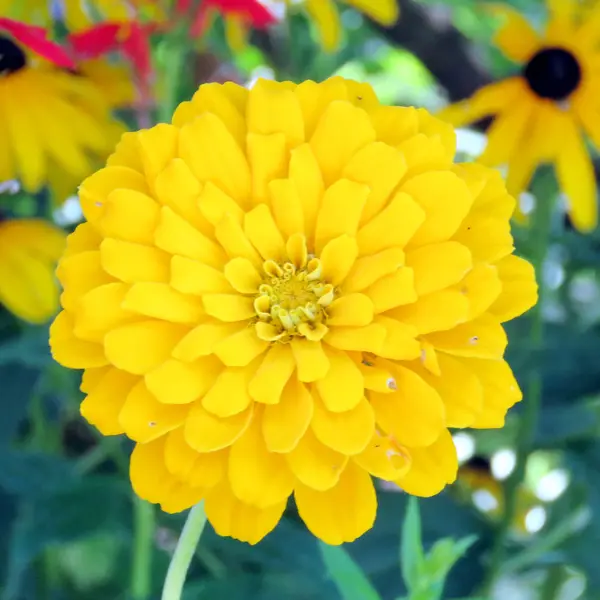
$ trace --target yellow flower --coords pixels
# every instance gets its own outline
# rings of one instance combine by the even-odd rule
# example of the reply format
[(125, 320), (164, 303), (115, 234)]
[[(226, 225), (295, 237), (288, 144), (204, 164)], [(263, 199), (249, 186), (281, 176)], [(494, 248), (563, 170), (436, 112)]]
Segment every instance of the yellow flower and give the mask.
[(503, 355), (507, 341), (501, 323), (522, 313), (537, 301), (532, 266), (514, 255), (509, 219), (515, 206), (498, 173), (478, 165), (453, 165), (455, 143), (453, 129), (420, 109), (381, 106), (369, 85), (333, 78), (321, 84), (259, 81), (250, 91), (231, 83), (204, 85), (175, 111), (172, 123), (125, 135), (105, 167), (82, 183), (80, 197), (86, 220), (71, 236), (57, 272), (64, 287), (63, 309), (50, 330), (53, 357), (67, 367), (84, 369), (82, 415), (105, 435), (125, 434), (138, 443), (131, 458), (131, 479), (137, 494), (171, 512), (182, 511), (205, 497), (208, 518), (218, 533), (255, 543), (276, 526), (293, 492), (300, 515), (314, 534), (332, 545), (353, 540), (372, 527), (377, 507), (371, 476), (393, 481), (410, 494), (433, 496), (455, 479), (458, 459), (447, 427), (502, 427), (507, 409), (522, 396)]
[(55, 315), (59, 307), (59, 290), (54, 274), (56, 263), (65, 247), (65, 235), (63, 231), (41, 220), (33, 219), (0, 220), (0, 303), (20, 318), (35, 323), (43, 323)]
[(99, 94), (97, 85), (84, 76), (75, 75), (41, 60), (28, 53), (10, 38), (0, 35), (0, 181), (20, 179), (25, 189), (34, 192), (40, 189), (57, 171), (80, 180), (91, 172), (94, 156), (106, 156), (122, 128), (111, 117), (109, 103)]
[(489, 115), (497, 116), (488, 132), (488, 145), (479, 159), (481, 163), (492, 166), (508, 164), (507, 186), (510, 193), (517, 196), (527, 187), (538, 163), (554, 163), (559, 183), (567, 199), (569, 212), (575, 226), (582, 231), (593, 230), (597, 221), (597, 195), (593, 167), (583, 137), (585, 131), (596, 146), (600, 146), (600, 121), (597, 117), (600, 76), (596, 68), (600, 55), (600, 10), (585, 20), (577, 21), (576, 3), (551, 0), (549, 4), (551, 15), (544, 35), (540, 37), (519, 13), (505, 5), (494, 8), (505, 20), (494, 41), (508, 58), (524, 65), (520, 74), (482, 88), (472, 98), (446, 108), (439, 116), (459, 127)]
[[(324, 50), (331, 52), (336, 50), (340, 44), (341, 32), (341, 25), (338, 10), (334, 0), (302, 0), (301, 3), (317, 28)], [(343, 0), (344, 4), (350, 5), (383, 25), (391, 25), (396, 22), (399, 16), (399, 8), (397, 0)], [(292, 0), (271, 0), (276, 3), (285, 3), (287, 7), (297, 4)]]

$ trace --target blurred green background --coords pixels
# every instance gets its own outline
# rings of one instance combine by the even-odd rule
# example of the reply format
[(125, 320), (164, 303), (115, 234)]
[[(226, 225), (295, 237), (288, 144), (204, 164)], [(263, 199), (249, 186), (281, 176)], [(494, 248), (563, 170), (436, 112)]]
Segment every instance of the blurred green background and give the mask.
[[(54, 364), (47, 349), (48, 326), (28, 326), (4, 311), (0, 317), (0, 600), (145, 600), (145, 590), (133, 580), (132, 556), (144, 561), (144, 552), (152, 552), (151, 598), (158, 598), (166, 569), (185, 515), (165, 515), (134, 499), (128, 479), (129, 442), (120, 438), (102, 438), (79, 417), (79, 375)], [(548, 292), (544, 300), (545, 341), (543, 351), (532, 351), (528, 316), (509, 324), (509, 359), (522, 385), (534, 368), (543, 374), (543, 403), (520, 490), (516, 517), (509, 527), (504, 556), (496, 567), (500, 576), (489, 597), (500, 600), (600, 599), (600, 324), (600, 232), (586, 236), (575, 233), (561, 214), (554, 212), (551, 245), (542, 273)], [(322, 53), (307, 19), (299, 13), (267, 33), (254, 33), (252, 48), (234, 56), (228, 48), (219, 22), (211, 29), (200, 50), (190, 50), (189, 76), (181, 78), (180, 100), (190, 96), (201, 82), (230, 77), (246, 83), (259, 76), (293, 80), (320, 79), (336, 74), (372, 83), (382, 102), (438, 109), (448, 101), (466, 97), (482, 85), (516, 70), (489, 43), (493, 25), (477, 1), (403, 2), (401, 21), (389, 30), (376, 26), (351, 9), (343, 9), (344, 41), (338, 54)], [(188, 600), (360, 600), (366, 592), (337, 586), (315, 539), (303, 528), (292, 504), (277, 529), (256, 547), (217, 537), (208, 525), (191, 570), (184, 597)], [(503, 510), (503, 484), (514, 467), (516, 437), (525, 400), (511, 411), (505, 429), (457, 433), (456, 442), (463, 468), (459, 482), (443, 494), (419, 502), (426, 551), (441, 538), (478, 537), (450, 572), (442, 597), (450, 599), (480, 598)], [(399, 489), (379, 487), (380, 508), (375, 528), (346, 549), (384, 600), (406, 596), (400, 565), (400, 536), (408, 499)], [(22, 216), (48, 214), (48, 198), (3, 193), (0, 204), (15, 207)], [(551, 171), (541, 170), (533, 185), (536, 202), (554, 202), (558, 191)], [(485, 141), (483, 131), (459, 132), (459, 152), (467, 161)], [(536, 239), (530, 230), (516, 228), (517, 254), (531, 256)], [(534, 0), (513, 3), (535, 22), (543, 19), (545, 7)], [(78, 218), (77, 205), (69, 201), (55, 217), (69, 229)], [(159, 39), (152, 50), (161, 72), (168, 71), (170, 52)], [(352, 569), (340, 562), (334, 576), (352, 579)]]

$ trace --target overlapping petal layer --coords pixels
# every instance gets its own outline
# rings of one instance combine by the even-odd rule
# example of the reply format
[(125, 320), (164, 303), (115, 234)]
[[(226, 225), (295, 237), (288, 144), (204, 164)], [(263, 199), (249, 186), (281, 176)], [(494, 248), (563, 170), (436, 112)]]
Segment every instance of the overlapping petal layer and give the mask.
[(501, 324), (528, 309), (537, 299), (532, 266), (514, 255), (509, 223), (514, 204), (497, 173), (479, 165), (455, 165), (453, 129), (421, 110), (381, 106), (369, 86), (335, 77), (323, 83), (277, 83), (261, 80), (249, 91), (233, 84), (207, 84), (177, 110), (171, 123), (125, 135), (106, 167), (84, 181), (79, 195), (87, 221), (71, 235), (57, 273), (64, 287), (61, 312), (50, 330), (53, 356), (67, 367), (84, 369), (82, 414), (105, 435), (125, 434), (137, 442), (131, 464), (131, 481), (138, 494), (170, 511), (184, 510), (204, 497), (208, 517), (218, 533), (255, 543), (276, 525), (291, 494), (310, 531), (330, 544), (354, 540), (371, 527), (377, 511), (372, 476), (395, 482), (409, 493), (431, 497), (455, 479), (458, 461), (448, 427), (502, 427), (506, 410), (522, 397), (503, 355), (507, 341)]

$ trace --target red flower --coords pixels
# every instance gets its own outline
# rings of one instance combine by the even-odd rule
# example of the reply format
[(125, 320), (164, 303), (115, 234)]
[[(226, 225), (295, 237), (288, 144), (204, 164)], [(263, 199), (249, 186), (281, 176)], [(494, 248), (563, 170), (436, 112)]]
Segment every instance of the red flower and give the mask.
[(48, 32), (45, 28), (26, 24), (21, 22), (6, 18), (0, 16), (0, 32), (7, 32), (15, 40), (36, 54), (60, 67), (74, 69), (75, 65), (69, 53), (57, 43), (47, 39)]
[(77, 33), (70, 34), (68, 38), (77, 59), (94, 59), (110, 52), (120, 52), (129, 60), (142, 81), (148, 81), (152, 74), (151, 52), (149, 38), (150, 34), (154, 31), (155, 26), (151, 24), (142, 24), (135, 21), (128, 22), (106, 22)]
[[(194, 37), (201, 34), (206, 30), (207, 16), (209, 13), (214, 11), (220, 13), (225, 16), (238, 16), (243, 18), (252, 27), (259, 29), (263, 29), (276, 22), (274, 15), (264, 6), (257, 0), (204, 0), (201, 5), (191, 24), (191, 32)], [(177, 0), (176, 7), (176, 11), (183, 16), (187, 16), (192, 8), (193, 4), (193, 0)]]

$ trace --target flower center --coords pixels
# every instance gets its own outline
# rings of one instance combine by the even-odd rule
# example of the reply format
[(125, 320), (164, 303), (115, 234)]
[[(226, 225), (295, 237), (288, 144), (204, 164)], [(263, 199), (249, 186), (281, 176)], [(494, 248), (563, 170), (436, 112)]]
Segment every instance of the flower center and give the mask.
[(539, 97), (559, 101), (565, 99), (576, 90), (581, 80), (581, 67), (574, 55), (563, 48), (545, 48), (534, 55), (524, 68), (523, 75), (531, 90)]
[(334, 298), (334, 287), (330, 284), (323, 283), (320, 279), (322, 269), (320, 259), (313, 258), (302, 268), (297, 268), (291, 261), (280, 264), (271, 260), (264, 261), (263, 268), (265, 275), (264, 281), (259, 288), (259, 294), (254, 303), (259, 320), (273, 325), (278, 332), (275, 338), (280, 341), (288, 341), (294, 336), (301, 336), (313, 341), (320, 340), (329, 331), (325, 324), (327, 315), (326, 309)]
[(20, 70), (26, 66), (26, 57), (24, 52), (10, 39), (4, 36), (0, 35), (0, 76), (10, 74)]

